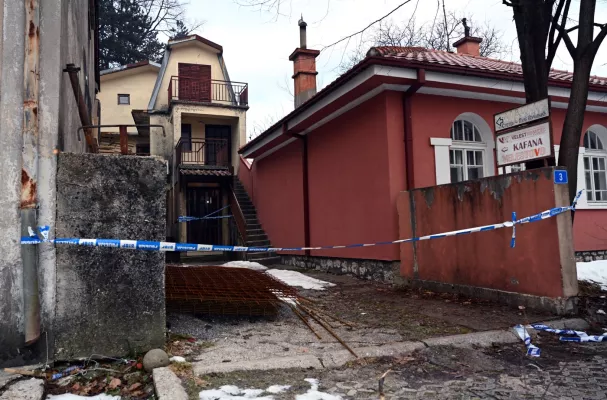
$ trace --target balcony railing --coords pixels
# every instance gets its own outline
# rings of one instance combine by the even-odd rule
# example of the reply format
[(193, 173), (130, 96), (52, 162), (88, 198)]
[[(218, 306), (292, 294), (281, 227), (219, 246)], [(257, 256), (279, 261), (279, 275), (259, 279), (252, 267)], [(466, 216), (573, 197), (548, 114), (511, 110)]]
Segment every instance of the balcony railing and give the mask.
[(187, 139), (181, 138), (176, 147), (177, 164), (180, 166), (195, 166), (199, 165), (225, 167), (229, 167), (229, 150), (228, 141), (224, 139)]
[(172, 76), (170, 82), (168, 90), (168, 96), (169, 104), (174, 101), (181, 101), (203, 103), (219, 103), (228, 105), (243, 106), (248, 106), (248, 83), (216, 80), (205, 80), (197, 78), (193, 78), (177, 76)]

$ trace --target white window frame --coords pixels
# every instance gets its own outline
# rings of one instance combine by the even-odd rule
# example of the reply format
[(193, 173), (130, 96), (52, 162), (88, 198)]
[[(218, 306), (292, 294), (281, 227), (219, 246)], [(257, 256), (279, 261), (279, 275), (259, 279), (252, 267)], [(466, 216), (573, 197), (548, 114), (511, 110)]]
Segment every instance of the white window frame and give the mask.
[[(464, 158), (463, 160), (464, 166), (464, 178), (462, 182), (469, 180), (468, 175), (466, 151), (481, 151), (483, 160), (482, 171), (482, 178), (489, 176), (487, 172), (489, 170), (487, 167), (487, 151), (488, 147), (486, 142), (482, 141), (483, 137), (481, 131), (475, 123), (464, 118), (459, 118), (454, 120), (450, 128), (453, 129), (454, 124), (459, 121), (467, 121), (478, 131), (481, 141), (465, 141), (455, 140), (451, 138), (451, 130), (450, 132), (450, 136), (452, 144), (449, 148), (449, 157), (450, 155), (450, 150), (462, 150)], [(451, 169), (450, 157), (446, 160), (449, 164), (449, 183), (458, 183), (456, 182), (452, 182), (450, 173)]]
[[(468, 175), (467, 152), (476, 152), (480, 151), (482, 155), (483, 162), (481, 166), (482, 168), (482, 176), (478, 178), (472, 178), (474, 179), (478, 179), (486, 177), (486, 147), (482, 145), (478, 145), (483, 142), (463, 142), (453, 141), (452, 147), (450, 145), (449, 154), (452, 151), (462, 151), (462, 156), (463, 178), (464, 178), (461, 182), (469, 180)], [(451, 164), (449, 158), (449, 172), (453, 164)], [(456, 182), (450, 182), (453, 183), (458, 183)]]
[[(599, 150), (591, 150), (586, 147), (586, 151), (583, 157), (583, 163), (582, 163), (584, 174), (584, 185), (586, 185), (586, 173), (590, 172), (591, 187), (586, 187), (586, 199), (588, 203), (607, 205), (607, 195), (603, 194), (604, 199), (596, 200), (596, 196), (595, 171), (593, 165), (593, 159), (602, 159), (605, 169), (600, 171), (607, 173), (607, 152)], [(590, 169), (588, 171), (585, 166), (585, 160), (588, 160), (589, 165)], [(602, 182), (607, 185), (607, 175), (606, 177), (606, 182)], [(601, 192), (605, 192), (605, 190), (598, 190)]]

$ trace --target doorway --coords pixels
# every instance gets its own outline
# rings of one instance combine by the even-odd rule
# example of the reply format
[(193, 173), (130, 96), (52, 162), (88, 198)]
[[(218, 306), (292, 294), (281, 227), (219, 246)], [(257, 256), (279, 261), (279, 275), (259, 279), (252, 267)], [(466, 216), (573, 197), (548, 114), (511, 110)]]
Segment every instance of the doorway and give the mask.
[(207, 165), (227, 166), (231, 165), (231, 126), (227, 125), (205, 125), (205, 137), (206, 141), (205, 152), (205, 158), (207, 161)]
[[(222, 209), (221, 196), (221, 189), (218, 187), (187, 187), (186, 192), (186, 201), (187, 215), (200, 218)], [(207, 219), (188, 222), (187, 231), (187, 241), (190, 243), (203, 244), (222, 244), (222, 219), (216, 218), (214, 219)], [(214, 217), (222, 215), (221, 213), (212, 214)]]

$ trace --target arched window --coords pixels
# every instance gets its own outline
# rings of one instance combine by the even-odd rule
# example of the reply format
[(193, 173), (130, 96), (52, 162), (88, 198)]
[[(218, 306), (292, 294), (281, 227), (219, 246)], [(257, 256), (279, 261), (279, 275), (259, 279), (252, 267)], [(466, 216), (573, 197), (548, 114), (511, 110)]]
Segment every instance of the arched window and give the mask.
[(587, 198), (588, 201), (601, 202), (607, 201), (607, 164), (607, 154), (605, 137), (599, 133), (599, 129), (594, 129), (591, 127), (586, 133), (584, 137), (585, 156), (584, 157), (584, 167)]
[(485, 171), (486, 144), (482, 141), (482, 136), (477, 126), (473, 123), (464, 119), (456, 119), (452, 125), (451, 132), (452, 145), (450, 149), (450, 174), (452, 183), (481, 178), (487, 175)]

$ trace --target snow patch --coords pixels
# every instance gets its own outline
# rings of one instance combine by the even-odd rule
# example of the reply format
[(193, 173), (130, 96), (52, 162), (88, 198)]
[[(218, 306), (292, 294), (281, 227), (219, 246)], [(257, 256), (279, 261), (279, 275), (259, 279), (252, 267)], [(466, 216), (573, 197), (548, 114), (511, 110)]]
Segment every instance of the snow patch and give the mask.
[(310, 277), (296, 271), (275, 269), (271, 269), (266, 271), (267, 274), (269, 274), (287, 284), (291, 286), (295, 286), (300, 287), (304, 289), (319, 290), (324, 290), (328, 287), (336, 286), (335, 284)]
[(292, 386), (288, 385), (272, 385), (266, 389), (266, 392), (274, 394), (278, 394), (288, 390)]
[(179, 356), (174, 356), (170, 358), (171, 363), (172, 362), (181, 363), (185, 363), (186, 361), (187, 360), (183, 357)]
[(113, 396), (102, 394), (95, 396), (90, 397), (80, 396), (72, 394), (64, 394), (60, 395), (48, 395), (47, 400), (80, 400), (84, 399), (89, 400), (119, 400), (122, 398), (118, 396)]
[(231, 261), (229, 262), (222, 265), (222, 266), (226, 267), (230, 267), (245, 268), (258, 271), (263, 271), (267, 270), (267, 267), (266, 267), (261, 264), (256, 262), (244, 261)]
[(339, 396), (326, 393), (318, 391), (319, 383), (317, 379), (308, 378), (304, 380), (310, 383), (311, 387), (306, 393), (296, 396), (295, 400), (339, 400), (343, 399)]
[(217, 389), (201, 391), (199, 395), (200, 400), (239, 400), (246, 399), (269, 400), (274, 400), (274, 397), (270, 396), (264, 396), (260, 397), (265, 391), (261, 389), (241, 389), (233, 385), (226, 385)]
[(585, 262), (577, 262), (577, 274), (578, 280), (587, 281), (600, 285), (602, 290), (607, 290), (607, 260), (597, 260), (599, 261)]

